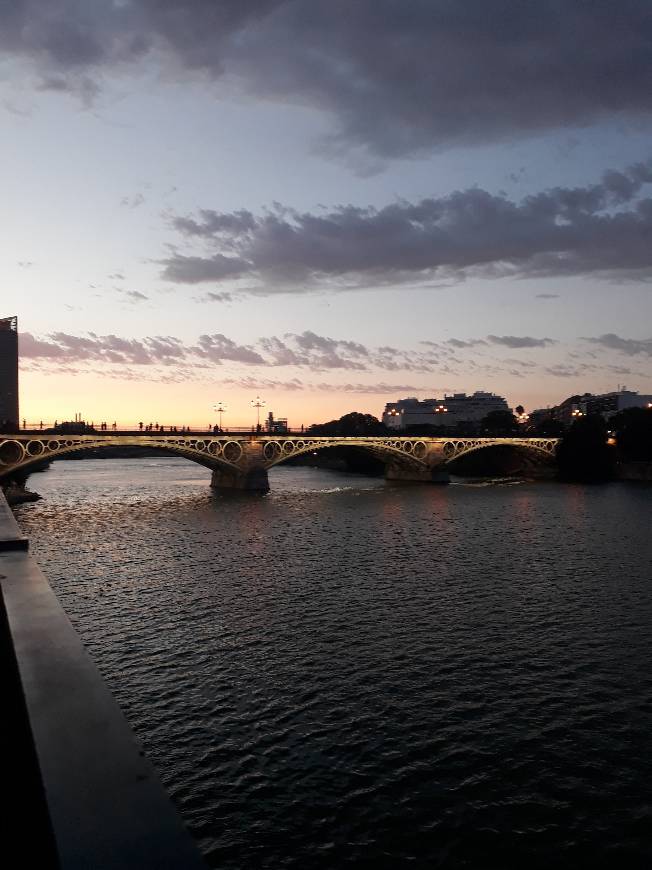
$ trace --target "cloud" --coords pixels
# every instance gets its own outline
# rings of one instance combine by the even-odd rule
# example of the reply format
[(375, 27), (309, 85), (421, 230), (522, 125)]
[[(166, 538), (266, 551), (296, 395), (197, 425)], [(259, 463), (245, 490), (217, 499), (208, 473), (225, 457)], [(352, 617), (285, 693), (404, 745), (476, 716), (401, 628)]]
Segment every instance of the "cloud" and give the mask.
[(201, 303), (215, 302), (222, 303), (229, 303), (235, 300), (234, 294), (225, 291), (223, 292), (214, 292), (210, 291), (202, 296), (195, 298), (195, 301)]
[(485, 345), (488, 343), (482, 339), (477, 339), (463, 340), (455, 338), (451, 338), (446, 341), (446, 344), (450, 345), (458, 349), (462, 349), (467, 348), (474, 347), (478, 345)]
[(507, 140), (545, 130), (582, 126), (607, 118), (649, 118), (652, 80), (648, 51), (652, 32), (648, 0), (624, 0), (620, 3), (502, 0), (487, 13), (487, 0), (415, 0), (409, 4), (388, 0), (312, 0), (309, 5), (293, 0), (137, 0), (107, 3), (81, 3), (77, 0), (15, 0), (4, 4), (0, 51), (27, 59), (42, 72), (41, 87), (60, 92), (79, 91), (91, 99), (101, 73), (140, 67), (148, 62), (181, 79), (189, 73), (261, 99), (316, 107), (330, 115), (332, 134), (325, 146), (334, 151), (356, 147), (383, 158), (467, 143)]
[(371, 370), (433, 372), (431, 359), (427, 353), (394, 349), (389, 347), (373, 348), (354, 341), (336, 339), (307, 330), (301, 333), (287, 333), (281, 338), (277, 336), (262, 337), (253, 345), (240, 344), (221, 333), (202, 334), (195, 344), (187, 344), (172, 336), (157, 336), (140, 339), (126, 339), (113, 335), (101, 336), (91, 332), (81, 336), (57, 332), (40, 339), (28, 332), (21, 333), (21, 359), (26, 360), (40, 360), (67, 364), (98, 361), (121, 365), (154, 366), (183, 362), (190, 367), (220, 366), (225, 362), (273, 368), (292, 366), (313, 371), (341, 370), (361, 372)]
[(149, 300), (149, 297), (145, 294), (139, 291), (135, 290), (126, 290), (118, 289), (118, 293), (119, 293), (126, 297), (130, 302), (135, 304), (141, 302)]
[(121, 199), (120, 205), (126, 208), (133, 210), (137, 208), (145, 202), (145, 198), (142, 193), (138, 192), (132, 196), (126, 196)]
[(556, 343), (553, 339), (547, 338), (543, 338), (539, 339), (527, 336), (503, 336), (489, 335), (488, 338), (491, 343), (515, 349), (526, 348), (546, 347)]
[(176, 283), (191, 284), (196, 284), (209, 281), (213, 282), (235, 277), (250, 271), (250, 264), (236, 257), (227, 257), (219, 253), (209, 258), (175, 255), (161, 261), (164, 268), (161, 274), (162, 278)]
[(97, 82), (88, 76), (78, 74), (71, 77), (59, 75), (47, 75), (38, 82), (36, 89), (40, 91), (48, 91), (56, 93), (73, 94), (79, 97), (84, 107), (90, 108), (100, 92), (100, 88)]
[(19, 339), (21, 359), (38, 359), (68, 363), (98, 361), (119, 365), (132, 364), (143, 365), (166, 364), (173, 360), (185, 359), (187, 351), (179, 340), (173, 337), (152, 337), (139, 340), (122, 338), (114, 335), (100, 336), (91, 332), (84, 336), (76, 336), (61, 332), (52, 333), (44, 339), (37, 338), (28, 332), (22, 332)]
[(418, 386), (411, 384), (395, 384), (383, 382), (375, 383), (349, 383), (343, 384), (321, 383), (317, 385), (313, 385), (313, 389), (328, 392), (340, 392), (370, 395), (376, 394), (391, 395), (410, 395), (426, 393), (434, 393), (439, 390), (428, 387)]
[(652, 277), (652, 197), (645, 198), (645, 188), (652, 184), (652, 160), (619, 171), (607, 170), (599, 183), (575, 188), (556, 187), (517, 201), (476, 188), (413, 203), (401, 200), (379, 209), (343, 205), (328, 211), (300, 212), (277, 204), (257, 216), (247, 212), (219, 213), (203, 209), (197, 218), (173, 218), (177, 230), (182, 222), (185, 241), (214, 247), (211, 256), (189, 256), (175, 251), (164, 262), (163, 278), (179, 283), (195, 284), (248, 277), (251, 293), (306, 292), (324, 287), (335, 289), (403, 284), (426, 286), (434, 281), (454, 283), (471, 276), (540, 276), (590, 274), (638, 280)]
[(611, 350), (615, 350), (630, 356), (640, 355), (652, 357), (652, 338), (644, 339), (631, 339), (623, 338), (613, 333), (609, 333), (597, 337), (584, 339), (584, 340)]
[(549, 293), (538, 293), (540, 294), (536, 294), (536, 298), (545, 299), (547, 300), (560, 298), (559, 294)]
[(259, 353), (248, 346), (239, 345), (221, 334), (207, 335), (200, 336), (197, 347), (194, 349), (198, 356), (219, 364), (226, 360), (248, 364), (265, 364), (265, 360)]
[(293, 391), (303, 390), (307, 391), (347, 393), (365, 395), (411, 395), (429, 393), (442, 392), (442, 390), (426, 388), (412, 384), (392, 383), (382, 382), (337, 384), (325, 382), (314, 383), (296, 378), (287, 381), (265, 378), (244, 377), (224, 379), (221, 383), (227, 386), (235, 386), (253, 391), (258, 391), (276, 389), (280, 390)]
[(584, 366), (575, 367), (562, 364), (558, 364), (546, 368), (545, 372), (555, 377), (564, 378), (580, 378), (585, 372)]

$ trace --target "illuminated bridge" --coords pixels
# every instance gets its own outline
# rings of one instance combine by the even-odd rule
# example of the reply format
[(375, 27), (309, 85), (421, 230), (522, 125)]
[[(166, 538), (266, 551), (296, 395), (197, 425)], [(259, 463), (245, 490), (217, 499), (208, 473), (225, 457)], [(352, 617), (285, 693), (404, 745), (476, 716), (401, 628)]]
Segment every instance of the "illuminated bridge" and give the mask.
[(271, 468), (291, 458), (335, 447), (355, 448), (369, 453), (384, 463), (386, 479), (393, 480), (431, 482), (444, 482), (459, 459), (472, 453), (499, 447), (526, 454), (530, 461), (554, 464), (558, 439), (550, 438), (487, 437), (483, 438), (373, 437), (329, 437), (252, 435), (208, 435), (137, 433), (72, 435), (26, 434), (0, 435), (0, 481), (17, 473), (28, 472), (44, 462), (109, 448), (144, 448), (182, 457), (212, 469), (212, 487), (265, 491), (269, 489), (267, 472)]

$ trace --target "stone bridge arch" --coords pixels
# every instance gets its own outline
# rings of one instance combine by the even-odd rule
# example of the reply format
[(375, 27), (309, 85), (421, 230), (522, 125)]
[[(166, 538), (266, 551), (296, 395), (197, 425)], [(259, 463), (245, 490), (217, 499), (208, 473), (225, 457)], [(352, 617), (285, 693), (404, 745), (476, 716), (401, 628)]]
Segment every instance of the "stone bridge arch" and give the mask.
[(387, 464), (398, 463), (416, 469), (428, 469), (427, 457), (428, 449), (426, 441), (418, 438), (338, 437), (305, 437), (297, 438), (265, 438), (262, 448), (263, 460), (266, 468), (271, 468), (291, 458), (316, 452), (326, 449), (340, 447), (354, 448), (366, 451)]
[(554, 438), (520, 438), (498, 437), (496, 438), (454, 438), (444, 440), (441, 446), (442, 467), (450, 468), (455, 462), (463, 457), (488, 449), (503, 448), (525, 453), (541, 462), (550, 463), (555, 462), (558, 439)]
[(0, 437), (0, 481), (21, 472), (29, 472), (41, 463), (69, 457), (81, 453), (105, 449), (126, 448), (139, 448), (182, 457), (211, 469), (233, 474), (239, 473), (242, 461), (246, 453), (246, 446), (240, 438), (216, 438), (212, 436), (143, 436), (139, 435), (93, 436), (74, 436), (45, 435), (41, 436), (26, 436)]

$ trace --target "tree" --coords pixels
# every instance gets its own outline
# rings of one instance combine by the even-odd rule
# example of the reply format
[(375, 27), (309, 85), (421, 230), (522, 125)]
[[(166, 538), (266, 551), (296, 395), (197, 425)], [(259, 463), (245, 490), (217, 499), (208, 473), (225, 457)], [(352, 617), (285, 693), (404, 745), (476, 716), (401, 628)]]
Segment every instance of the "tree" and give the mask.
[(557, 458), (560, 476), (567, 480), (590, 482), (604, 481), (613, 478), (615, 466), (615, 450), (607, 443), (607, 427), (601, 415), (590, 415), (578, 419), (572, 424), (560, 442), (557, 452)]
[(611, 419), (610, 424), (615, 434), (618, 451), (625, 461), (652, 461), (652, 409), (634, 408), (629, 408), (617, 414)]
[(519, 404), (520, 405), (516, 406), (515, 411), (518, 416), (522, 416), (523, 415), (525, 411), (524, 406)]
[(322, 424), (314, 424), (308, 428), (307, 433), (316, 436), (322, 436), (343, 437), (385, 435), (387, 431), (386, 426), (373, 415), (356, 412), (351, 412), (338, 419)]
[(500, 410), (494, 410), (485, 416), (481, 423), (481, 431), (485, 434), (493, 436), (507, 436), (515, 434), (519, 431), (518, 423), (514, 415), (510, 411)]

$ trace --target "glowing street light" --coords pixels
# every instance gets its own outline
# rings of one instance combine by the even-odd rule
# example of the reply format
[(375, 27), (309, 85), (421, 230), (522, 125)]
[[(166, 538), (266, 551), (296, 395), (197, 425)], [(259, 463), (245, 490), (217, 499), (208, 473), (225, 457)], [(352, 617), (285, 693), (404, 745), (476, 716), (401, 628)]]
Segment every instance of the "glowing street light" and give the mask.
[(448, 412), (448, 408), (441, 404), (434, 409), (434, 413), (444, 413)]
[(258, 395), (255, 400), (251, 400), (250, 404), (257, 409), (257, 431), (260, 427), (260, 409), (265, 406), (265, 402)]
[(213, 411), (219, 415), (219, 429), (222, 430), (222, 415), (228, 408), (221, 402), (217, 402), (213, 407)]

